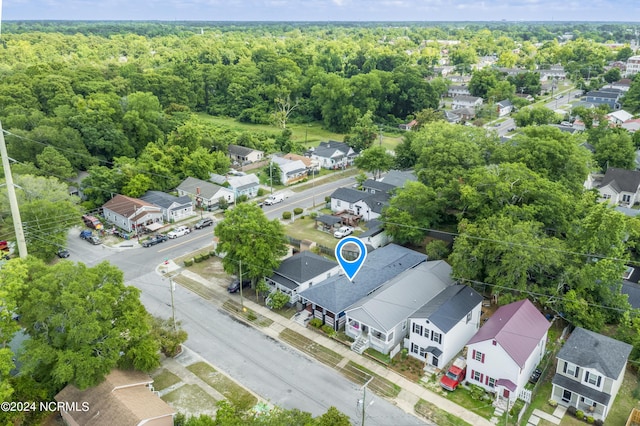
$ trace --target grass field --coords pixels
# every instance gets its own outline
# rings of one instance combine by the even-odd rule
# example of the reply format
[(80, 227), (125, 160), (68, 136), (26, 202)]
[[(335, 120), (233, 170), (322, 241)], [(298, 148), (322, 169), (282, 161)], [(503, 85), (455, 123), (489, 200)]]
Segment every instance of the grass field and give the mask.
[[(316, 123), (302, 124), (291, 123), (286, 126), (292, 131), (292, 140), (302, 142), (305, 148), (318, 146), (320, 142), (329, 140), (344, 141), (344, 135), (323, 129), (321, 123), (315, 122)], [(280, 133), (281, 129), (274, 125), (252, 124), (239, 122), (233, 118), (229, 117), (212, 116), (205, 113), (199, 113), (198, 117), (204, 121), (210, 123), (233, 130), (240, 131), (248, 131), (267, 132), (276, 134)], [(395, 135), (383, 136), (382, 145), (389, 149), (393, 150), (402, 139)], [(377, 138), (375, 143), (380, 142)]]
[(218, 372), (208, 364), (202, 362), (198, 362), (187, 367), (188, 371), (189, 370), (224, 396), (240, 411), (247, 411), (253, 407), (257, 402), (257, 398), (232, 380)]

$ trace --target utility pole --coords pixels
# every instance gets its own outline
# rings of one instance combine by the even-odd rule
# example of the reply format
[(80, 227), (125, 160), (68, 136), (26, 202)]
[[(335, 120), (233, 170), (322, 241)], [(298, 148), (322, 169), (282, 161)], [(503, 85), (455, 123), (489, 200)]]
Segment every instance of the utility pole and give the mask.
[(239, 281), (240, 297), (241, 307), (243, 312), (244, 312), (243, 297), (243, 293), (242, 286), (243, 288), (242, 271), (242, 262), (240, 259), (239, 264)]
[(176, 326), (175, 313), (174, 296), (175, 284), (173, 280), (173, 276), (170, 276), (169, 279), (171, 295), (171, 299), (172, 317), (172, 323), (174, 331), (174, 332), (177, 331)]
[(363, 397), (361, 401), (362, 407), (362, 415), (361, 426), (364, 426), (365, 422), (365, 418), (366, 398), (366, 389), (369, 384), (373, 379), (375, 377), (371, 377), (362, 387), (363, 391)]
[(12, 216), (19, 255), (23, 259), (27, 257), (27, 248), (21, 218), (10, 167), (9, 159), (4, 138), (4, 133), (0, 122), (0, 154), (4, 171), (11, 214)]

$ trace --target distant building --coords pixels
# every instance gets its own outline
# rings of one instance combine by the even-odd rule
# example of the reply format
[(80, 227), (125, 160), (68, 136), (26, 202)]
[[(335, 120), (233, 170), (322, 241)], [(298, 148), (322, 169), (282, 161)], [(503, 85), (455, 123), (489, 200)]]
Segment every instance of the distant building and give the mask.
[(636, 55), (638, 56), (633, 56), (627, 59), (625, 76), (628, 77), (633, 76), (638, 73), (640, 72), (640, 55)]

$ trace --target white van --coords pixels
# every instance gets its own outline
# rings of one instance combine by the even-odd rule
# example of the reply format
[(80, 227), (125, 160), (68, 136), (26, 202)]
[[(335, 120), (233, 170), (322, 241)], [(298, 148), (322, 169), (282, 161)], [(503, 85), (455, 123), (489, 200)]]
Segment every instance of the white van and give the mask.
[(284, 201), (284, 196), (280, 194), (273, 194), (264, 201), (264, 205), (270, 206), (281, 202)]

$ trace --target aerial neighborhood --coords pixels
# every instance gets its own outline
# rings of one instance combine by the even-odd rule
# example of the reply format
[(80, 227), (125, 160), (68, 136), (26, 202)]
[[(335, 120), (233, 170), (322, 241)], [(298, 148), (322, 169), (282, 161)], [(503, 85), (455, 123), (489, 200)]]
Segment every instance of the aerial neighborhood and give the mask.
[[(0, 424), (228, 425), (297, 424), (311, 425), (396, 424), (640, 425), (640, 59), (637, 24), (479, 22), (451, 24), (368, 25), (186, 22), (10, 22), (3, 26), (3, 85), (0, 89), (4, 180), (0, 200), (0, 287), (0, 397), (16, 409), (0, 411)], [(24, 409), (24, 400), (48, 409)]]

